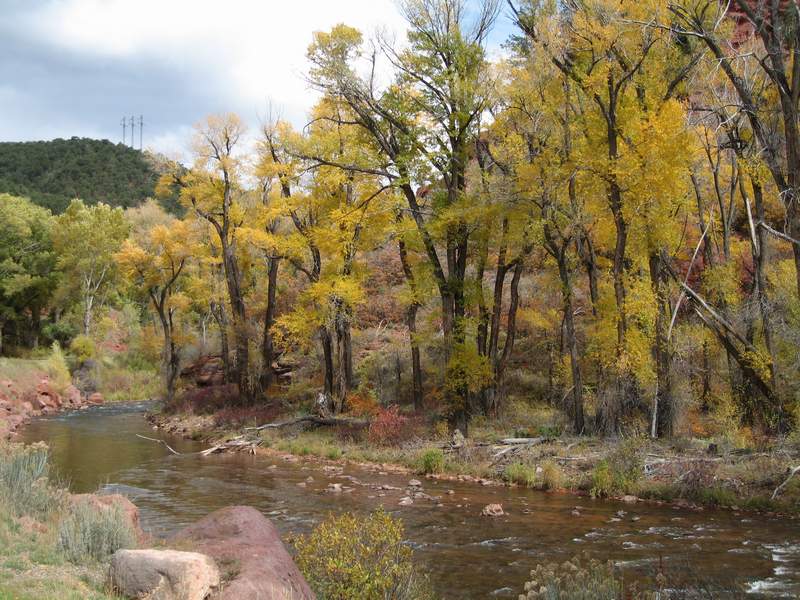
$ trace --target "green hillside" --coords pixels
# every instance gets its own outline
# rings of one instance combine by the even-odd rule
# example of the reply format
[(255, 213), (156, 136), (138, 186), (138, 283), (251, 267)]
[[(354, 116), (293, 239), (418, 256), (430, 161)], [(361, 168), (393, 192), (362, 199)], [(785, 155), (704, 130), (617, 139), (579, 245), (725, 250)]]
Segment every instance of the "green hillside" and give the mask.
[(0, 192), (29, 197), (36, 203), (58, 213), (63, 211), (72, 199), (78, 197), (90, 204), (101, 202), (114, 206), (128, 207), (137, 205), (148, 197), (152, 197), (158, 177), (155, 158), (122, 144), (115, 144), (109, 141), (75, 137), (68, 139), (57, 139), (50, 141), (22, 142), (0, 142)]

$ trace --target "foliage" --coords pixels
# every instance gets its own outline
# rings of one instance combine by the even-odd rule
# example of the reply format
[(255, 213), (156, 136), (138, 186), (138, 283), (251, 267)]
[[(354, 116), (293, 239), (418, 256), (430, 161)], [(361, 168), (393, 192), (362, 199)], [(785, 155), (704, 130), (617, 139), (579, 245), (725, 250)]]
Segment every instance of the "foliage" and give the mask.
[(0, 444), (0, 502), (17, 516), (30, 515), (41, 519), (60, 507), (61, 497), (59, 492), (50, 487), (48, 480), (49, 468), (47, 446), (40, 444), (28, 446)]
[(71, 384), (71, 377), (66, 358), (58, 342), (53, 342), (50, 354), (46, 360), (46, 368), (49, 377), (52, 384), (59, 393), (63, 393), (66, 388)]
[(404, 440), (408, 434), (409, 422), (409, 418), (401, 414), (398, 406), (394, 405), (380, 410), (369, 426), (369, 438), (370, 442), (381, 445), (390, 445), (395, 444)]
[(541, 489), (550, 490), (555, 490), (561, 488), (564, 482), (564, 476), (560, 466), (555, 461), (547, 460), (540, 465), (541, 471), (539, 482)]
[(561, 564), (539, 564), (531, 573), (531, 579), (523, 585), (525, 594), (519, 597), (531, 600), (648, 600), (659, 596), (648, 593), (639, 593), (632, 589), (626, 589), (619, 571), (611, 561), (603, 563), (585, 556), (574, 558)]
[(591, 494), (596, 497), (605, 497), (620, 494), (635, 493), (637, 484), (643, 476), (643, 470), (642, 441), (637, 438), (628, 438), (620, 442), (608, 458), (599, 462), (593, 471)]
[(84, 334), (80, 334), (75, 336), (70, 343), (69, 349), (79, 364), (96, 357), (96, 345), (94, 341), (90, 336)]
[(503, 469), (503, 479), (508, 482), (514, 483), (528, 487), (533, 487), (536, 482), (536, 471), (535, 467), (526, 464), (518, 461), (516, 462), (510, 463)]
[(445, 456), (441, 449), (435, 448), (433, 449), (429, 449), (423, 452), (420, 458), (420, 472), (424, 474), (434, 474), (444, 472), (445, 464)]
[(413, 563), (413, 552), (403, 541), (404, 529), (401, 521), (379, 510), (366, 517), (361, 517), (348, 513), (330, 517), (316, 527), (310, 535), (299, 537), (295, 542), (298, 566), (308, 582), (321, 599), (353, 600), (419, 600), (431, 597), (424, 578), (417, 571)]
[(86, 502), (79, 502), (71, 509), (69, 515), (61, 522), (59, 532), (59, 547), (69, 561), (75, 563), (82, 563), (88, 560), (102, 561), (106, 559), (119, 549), (135, 547), (135, 534), (122, 509), (117, 505), (100, 509)]

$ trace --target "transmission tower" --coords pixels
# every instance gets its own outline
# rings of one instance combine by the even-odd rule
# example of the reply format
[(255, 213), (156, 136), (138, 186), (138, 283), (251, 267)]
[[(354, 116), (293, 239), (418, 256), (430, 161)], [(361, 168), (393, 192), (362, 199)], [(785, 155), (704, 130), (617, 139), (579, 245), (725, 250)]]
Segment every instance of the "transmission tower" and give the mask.
[(140, 138), (140, 151), (142, 151), (143, 147), (142, 143), (143, 131), (143, 126), (144, 124), (143, 119), (143, 115), (140, 115), (139, 118)]
[(131, 145), (130, 143), (131, 148), (135, 148), (135, 140), (134, 142), (135, 134), (135, 119), (133, 115), (130, 117), (131, 137)]
[(126, 130), (127, 122), (125, 117), (123, 117), (121, 121), (122, 128), (123, 132), (123, 141), (122, 139), (123, 146), (126, 142)]

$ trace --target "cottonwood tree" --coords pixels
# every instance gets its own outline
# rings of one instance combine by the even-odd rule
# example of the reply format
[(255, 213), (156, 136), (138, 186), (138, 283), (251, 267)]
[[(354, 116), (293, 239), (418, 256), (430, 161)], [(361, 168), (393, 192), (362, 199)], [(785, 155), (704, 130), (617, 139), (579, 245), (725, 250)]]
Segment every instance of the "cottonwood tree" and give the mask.
[[(467, 300), (466, 286), (470, 236), (473, 232), (466, 208), (467, 169), (478, 135), (480, 118), (491, 102), (492, 85), (485, 50), (486, 40), (498, 13), (498, 2), (491, 0), (480, 3), (474, 12), (462, 0), (410, 0), (400, 4), (408, 25), (408, 46), (399, 51), (385, 38), (367, 57), (369, 75), (361, 77), (358, 62), (364, 57), (361, 34), (341, 24), (329, 32), (316, 34), (308, 53), (312, 66), (308, 77), (318, 89), (350, 107), (348, 123), (362, 130), (372, 147), (381, 157), (381, 168), (370, 167), (366, 171), (389, 180), (405, 198), (408, 212), (418, 229), (440, 297), (444, 352), (448, 365), (446, 389), (454, 426), (466, 432), (469, 419), (469, 397), (483, 387), (489, 371), (472, 344), (467, 343)], [(391, 85), (379, 87), (374, 73), (379, 53), (395, 73)], [(351, 171), (359, 165), (338, 165)]]
[(63, 214), (57, 217), (52, 236), (54, 249), (58, 255), (58, 265), (64, 274), (61, 283), (60, 294), (64, 297), (76, 297), (82, 308), (82, 325), (84, 335), (90, 335), (95, 310), (104, 304), (113, 288), (117, 274), (116, 264), (113, 257), (128, 235), (129, 227), (121, 208), (113, 208), (102, 203), (88, 207), (79, 199), (72, 201)]
[(167, 225), (159, 224), (150, 229), (146, 238), (136, 241), (129, 239), (124, 242), (119, 252), (114, 256), (124, 277), (138, 290), (146, 296), (158, 316), (163, 334), (162, 369), (166, 394), (165, 398), (168, 402), (174, 399), (176, 382), (180, 371), (181, 343), (177, 320), (177, 312), (188, 307), (190, 302), (182, 290), (182, 278), (187, 272), (187, 264), (193, 253), (189, 228), (185, 221), (175, 221)]
[[(180, 189), (181, 200), (198, 217), (205, 220), (212, 230), (219, 248), (232, 322), (235, 358), (233, 369), (233, 380), (237, 383), (242, 400), (247, 404), (255, 400), (254, 380), (251, 376), (249, 345), (250, 331), (245, 293), (244, 273), (240, 263), (240, 249), (239, 231), (244, 221), (245, 209), (242, 200), (247, 196), (242, 183), (245, 172), (242, 156), (237, 153), (237, 147), (246, 128), (235, 114), (211, 115), (196, 127), (197, 131), (193, 144), (195, 161), (192, 169), (185, 173), (172, 173), (161, 179), (161, 193), (167, 193), (176, 186)], [(222, 311), (221, 318), (228, 317)]]

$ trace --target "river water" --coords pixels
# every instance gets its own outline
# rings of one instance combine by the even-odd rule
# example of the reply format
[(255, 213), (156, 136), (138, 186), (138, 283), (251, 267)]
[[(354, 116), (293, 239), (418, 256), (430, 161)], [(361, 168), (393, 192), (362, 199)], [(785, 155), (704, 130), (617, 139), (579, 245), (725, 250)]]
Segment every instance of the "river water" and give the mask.
[[(648, 577), (661, 568), (678, 590), (687, 585), (711, 591), (705, 597), (800, 598), (800, 522), (724, 511), (692, 511), (642, 504), (631, 505), (513, 488), (485, 487), (471, 483), (423, 481), (423, 491), (440, 501), (417, 500), (409, 507), (398, 506), (409, 477), (348, 466), (339, 474), (315, 464), (237, 454), (199, 457), (200, 443), (165, 436), (145, 422), (144, 412), (153, 405), (134, 403), (103, 406), (34, 420), (21, 433), (25, 442), (44, 441), (50, 446), (55, 473), (75, 492), (101, 490), (124, 493), (140, 507), (143, 528), (158, 536), (167, 535), (218, 508), (233, 504), (253, 505), (273, 520), (285, 536), (306, 531), (329, 513), (343, 511), (368, 512), (381, 505), (404, 520), (409, 543), (416, 549), (416, 559), (430, 572), (432, 582), (443, 598), (516, 598), (531, 569), (539, 562), (562, 561), (581, 552), (620, 563), (629, 580)], [(501, 503), (508, 515), (498, 518), (480, 517), (481, 508), (490, 503)], [(135, 434), (164, 439), (183, 455), (173, 455), (161, 444), (139, 438)], [(330, 482), (354, 488), (346, 493), (327, 493)], [(381, 485), (403, 489), (376, 489)]]

